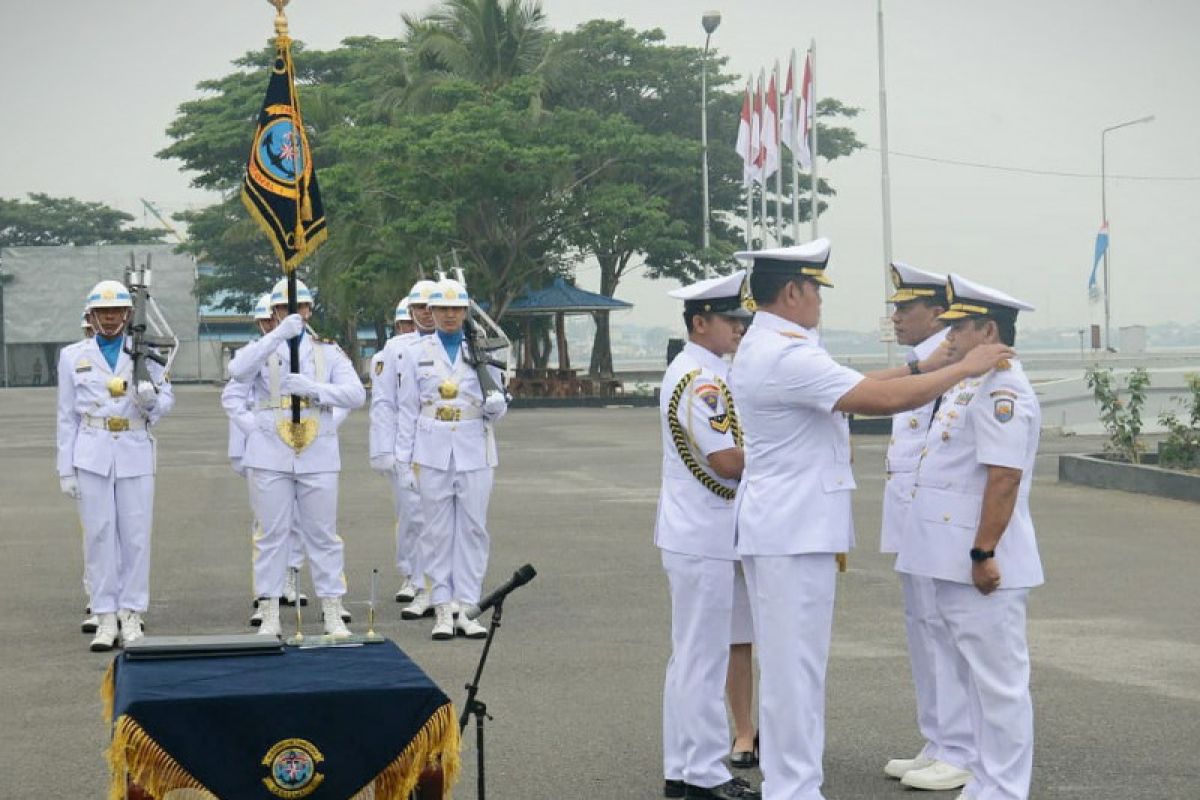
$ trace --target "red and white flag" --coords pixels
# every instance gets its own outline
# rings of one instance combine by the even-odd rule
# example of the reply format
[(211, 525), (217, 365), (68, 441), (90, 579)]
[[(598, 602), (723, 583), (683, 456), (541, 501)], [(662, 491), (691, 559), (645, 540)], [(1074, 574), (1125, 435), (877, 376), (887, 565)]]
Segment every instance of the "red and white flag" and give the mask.
[(815, 124), (812, 59), (811, 49), (806, 55), (804, 71), (801, 87), (797, 128), (797, 146), (795, 150), (796, 159), (804, 169), (812, 170), (812, 159), (811, 146), (813, 125)]
[(779, 98), (778, 93), (777, 76), (774, 72), (771, 77), (767, 88), (762, 125), (762, 136), (765, 153), (763, 173), (764, 182), (778, 171), (780, 167), (780, 147), (778, 122), (779, 118), (778, 113)]
[(762, 138), (763, 96), (763, 86), (760, 78), (754, 98), (751, 120), (751, 136), (750, 151), (753, 157), (751, 163), (751, 180), (761, 183), (764, 181), (762, 170), (765, 162), (765, 149)]
[(754, 154), (752, 150), (752, 135), (751, 86), (748, 81), (744, 95), (735, 147), (735, 152), (743, 159), (743, 186), (750, 186), (753, 180), (754, 164)]
[(788, 147), (795, 159), (796, 155), (796, 95), (794, 87), (795, 51), (793, 50), (791, 56), (781, 103), (782, 107), (781, 114), (781, 134), (782, 144)]

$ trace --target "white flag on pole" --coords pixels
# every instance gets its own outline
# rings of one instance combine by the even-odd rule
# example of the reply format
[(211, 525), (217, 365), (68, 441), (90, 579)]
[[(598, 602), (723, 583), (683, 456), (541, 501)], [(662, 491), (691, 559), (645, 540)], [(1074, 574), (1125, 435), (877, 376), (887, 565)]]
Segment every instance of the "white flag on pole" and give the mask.
[(795, 51), (792, 50), (781, 103), (781, 135), (783, 145), (787, 146), (795, 160), (796, 156), (795, 136), (796, 132), (796, 104), (797, 100), (794, 85), (795, 59)]
[(751, 164), (751, 179), (760, 183), (764, 182), (762, 169), (765, 162), (765, 150), (762, 138), (763, 97), (763, 86), (760, 78), (754, 97), (751, 120), (751, 152), (753, 157)]
[(735, 147), (735, 152), (743, 159), (743, 186), (749, 186), (753, 182), (754, 170), (754, 161), (752, 149), (752, 132), (751, 89), (750, 83), (748, 81), (744, 95)]
[(812, 155), (810, 147), (812, 129), (815, 122), (813, 82), (812, 74), (811, 51), (806, 54), (799, 104), (796, 156), (797, 160), (804, 169), (812, 169)]
[(778, 171), (780, 167), (780, 148), (778, 122), (778, 108), (779, 100), (776, 74), (773, 73), (768, 84), (765, 101), (762, 128), (762, 136), (765, 150), (764, 173), (764, 181)]

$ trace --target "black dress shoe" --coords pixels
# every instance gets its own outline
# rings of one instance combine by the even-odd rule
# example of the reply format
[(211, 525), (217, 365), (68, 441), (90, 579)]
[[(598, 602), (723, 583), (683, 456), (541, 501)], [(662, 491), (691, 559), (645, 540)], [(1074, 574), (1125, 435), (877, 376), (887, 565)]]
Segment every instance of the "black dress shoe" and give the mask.
[(761, 800), (761, 793), (757, 790), (752, 788), (744, 781), (736, 777), (725, 783), (712, 787), (702, 787), (686, 784), (684, 797), (690, 800), (701, 800), (710, 798), (714, 800)]
[(685, 795), (685, 783), (681, 780), (665, 779), (664, 783), (663, 794), (664, 798), (683, 798)]
[(746, 751), (732, 751), (730, 758), (730, 765), (735, 768), (742, 769), (746, 769), (755, 767), (759, 765), (759, 734), (755, 734), (752, 750)]

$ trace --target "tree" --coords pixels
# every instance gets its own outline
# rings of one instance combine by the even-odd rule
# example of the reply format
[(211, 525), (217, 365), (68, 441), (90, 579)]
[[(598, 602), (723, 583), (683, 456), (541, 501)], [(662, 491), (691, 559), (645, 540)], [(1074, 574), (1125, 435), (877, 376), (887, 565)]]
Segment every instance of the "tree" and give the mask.
[(0, 198), (0, 247), (13, 246), (93, 245), (155, 243), (162, 241), (165, 230), (126, 226), (135, 219), (131, 215), (98, 202), (82, 201), (71, 197), (59, 198), (39, 193), (30, 193), (28, 201)]

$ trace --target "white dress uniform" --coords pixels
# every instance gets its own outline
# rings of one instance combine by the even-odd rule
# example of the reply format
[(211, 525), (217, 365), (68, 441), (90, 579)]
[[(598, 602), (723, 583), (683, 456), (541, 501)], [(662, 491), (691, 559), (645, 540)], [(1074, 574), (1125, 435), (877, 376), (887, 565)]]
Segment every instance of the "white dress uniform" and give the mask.
[[(95, 337), (69, 345), (60, 352), (58, 366), (57, 439), (57, 469), (59, 477), (77, 477), (80, 492), (79, 509), (85, 537), (85, 581), (91, 595), (91, 609), (94, 614), (107, 614), (119, 611), (146, 612), (149, 602), (150, 546), (156, 464), (155, 443), (149, 429), (174, 407), (173, 390), (161, 366), (151, 360), (146, 365), (159, 394), (152, 409), (144, 412), (134, 397), (133, 362), (122, 343), (115, 367), (110, 367)], [(127, 390), (114, 397), (109, 387), (112, 380), (124, 380)]]
[[(480, 597), (490, 547), (486, 518), (495, 468), (498, 460), (492, 425), (506, 412), (506, 407), (490, 417), (483, 410), (484, 397), (474, 368), (467, 363), (460, 346), (452, 363), (438, 333), (417, 339), (398, 361), (395, 456), (398, 463), (419, 466), (418, 486), (426, 525), (421, 538), (420, 560), (431, 582), (431, 599), (434, 607), (452, 602), (474, 604)], [(499, 370), (489, 366), (497, 385), (502, 380)]]
[[(370, 404), (369, 457), (395, 455), (397, 436), (397, 401), (400, 385), (400, 366), (408, 348), (423, 337), (415, 331), (390, 338), (382, 350), (373, 356), (371, 366), (372, 386)], [(400, 461), (390, 477), (396, 521), (396, 564), (398, 572), (402, 577), (412, 580), (419, 589), (425, 586), (425, 569), (421, 559), (420, 546), (424, 517), (417, 482), (410, 463)]]
[[(706, 462), (713, 453), (741, 447), (740, 425), (727, 383), (729, 365), (719, 356), (690, 341), (670, 364), (663, 378), (660, 405), (663, 456), (662, 481), (654, 535), (669, 582), (672, 614), (672, 652), (667, 665), (663, 698), (664, 778), (710, 789), (732, 779), (723, 760), (728, 751), (728, 728), (724, 699), (730, 645), (733, 640), (735, 605), (748, 612), (747, 603), (735, 603), (738, 557), (734, 544), (734, 498), (738, 481), (719, 477)], [(731, 315), (748, 319), (751, 315), (742, 309), (739, 293), (745, 277), (744, 269), (731, 275), (704, 281), (671, 293), (691, 305), (707, 300), (715, 313), (727, 308)]]
[[(934, 604), (933, 580), (927, 577), (900, 573), (903, 594), (906, 637), (915, 692), (918, 728), (925, 741), (915, 761), (940, 761), (964, 770), (976, 755), (970, 726), (965, 687), (952, 670), (955, 661), (948, 635)], [(894, 415), (890, 442), (885, 459), (886, 466), (880, 547), (881, 553), (897, 553), (916, 478), (916, 469), (930, 429), (935, 408), (941, 400), (935, 400), (921, 407)], [(944, 297), (946, 276), (895, 262), (892, 268), (893, 283), (897, 291), (889, 298), (889, 302), (902, 303), (929, 296)], [(925, 359), (944, 343), (949, 328), (943, 328), (914, 347), (907, 360), (911, 362)]]
[[(970, 800), (1022, 800), (1029, 796), (1033, 751), (1033, 715), (1029, 684), (1030, 667), (1026, 634), (1026, 613), (1029, 589), (1041, 584), (1044, 578), (1028, 503), (1042, 419), (1036, 396), (1019, 362), (1013, 359), (1010, 368), (961, 382), (944, 395), (918, 469), (912, 504), (903, 533), (896, 570), (933, 579), (935, 605), (953, 641), (956, 671), (967, 687), (969, 716), (978, 753), (968, 767), (974, 775), (963, 791)], [(989, 465), (1022, 470), (1021, 483), (1011, 519), (994, 553), (1001, 575), (1000, 588), (986, 596), (973, 587), (971, 552), (980, 520)], [(943, 318), (961, 318), (999, 307), (1013, 312), (1031, 307), (1002, 294), (951, 275), (951, 309)]]
[(309, 559), (315, 593), (322, 598), (340, 598), (345, 592), (343, 543), (336, 530), (338, 475), (341, 465), (337, 430), (343, 415), (333, 413), (335, 408), (348, 410), (362, 406), (366, 393), (349, 359), (336, 344), (318, 341), (306, 333), (300, 341), (300, 373), (318, 384), (320, 396), (313, 402), (302, 400), (301, 419), (315, 419), (318, 430), (312, 442), (298, 453), (281, 438), (277, 424), (291, 422), (290, 395), (281, 394), (280, 383), (289, 371), (290, 357), (287, 343), (269, 335), (240, 349), (229, 368), (232, 380), (250, 384), (254, 400), (253, 427), (248, 431), (243, 464), (250, 473), (252, 505), (262, 531), (254, 546), (255, 596), (277, 598), (284, 592), (290, 549), (288, 542), (294, 525), (298, 529)]

